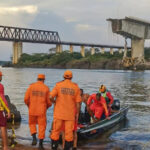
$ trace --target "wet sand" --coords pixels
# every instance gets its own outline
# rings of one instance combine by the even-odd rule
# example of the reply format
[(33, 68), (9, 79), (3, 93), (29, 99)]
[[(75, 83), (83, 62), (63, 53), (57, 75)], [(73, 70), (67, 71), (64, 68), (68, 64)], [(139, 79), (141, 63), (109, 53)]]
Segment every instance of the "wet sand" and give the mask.
[[(15, 147), (13, 147), (9, 146), (9, 149), (12, 150), (38, 150), (38, 143), (36, 146), (32, 146), (28, 144), (23, 143), (23, 145), (20, 141), (18, 142), (17, 140), (17, 145), (16, 143)], [(44, 146), (45, 150), (50, 150), (50, 144), (44, 144)], [(0, 150), (2, 150), (2, 146), (1, 139), (0, 137)], [(8, 142), (10, 146), (10, 139), (8, 139)], [(60, 148), (59, 148), (60, 150), (62, 149)]]
[[(27, 146), (19, 144), (18, 144), (14, 147), (16, 148), (11, 148), (11, 150), (38, 150), (38, 147)], [(50, 148), (48, 148), (45, 146), (44, 145), (45, 150), (50, 150)]]
[[(124, 149), (125, 148), (121, 148), (118, 146), (113, 146), (110, 148), (106, 148), (106, 145), (105, 144), (101, 144), (100, 146), (95, 145), (91, 145), (78, 147), (78, 150), (126, 150), (126, 148)], [(9, 149), (12, 150), (39, 150), (38, 147), (27, 146), (18, 144), (14, 149)], [(51, 150), (51, 148), (45, 145), (44, 146), (45, 150)], [(62, 150), (62, 149), (61, 145), (58, 149), (58, 150)]]
[[(9, 147), (10, 150), (39, 150), (38, 148), (38, 144), (37, 146), (32, 146), (20, 144), (18, 144), (13, 148)], [(48, 146), (47, 144), (46, 146), (44, 145), (45, 150), (51, 150), (50, 145)], [(61, 148), (58, 149), (61, 150)], [(0, 149), (1, 150), (1, 146)]]

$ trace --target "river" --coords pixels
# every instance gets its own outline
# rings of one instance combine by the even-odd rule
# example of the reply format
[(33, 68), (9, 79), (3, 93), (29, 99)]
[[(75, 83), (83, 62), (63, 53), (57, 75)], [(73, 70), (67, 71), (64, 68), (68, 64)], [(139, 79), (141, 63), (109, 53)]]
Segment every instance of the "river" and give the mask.
[[(73, 73), (73, 81), (78, 83), (79, 87), (84, 89), (84, 93), (89, 93), (91, 94), (98, 91), (100, 84), (104, 84), (111, 92), (114, 98), (120, 99), (122, 105), (127, 105), (130, 107), (128, 113), (126, 121), (116, 126), (109, 131), (95, 139), (87, 141), (80, 142), (79, 149), (85, 149), (106, 150), (104, 149), (113, 150), (150, 150), (150, 71), (136, 72), (131, 71), (113, 70), (92, 70), (72, 69)], [(13, 68), (0, 68), (4, 75), (2, 82), (5, 87), (5, 94), (9, 95), (12, 102), (16, 105), (17, 109), (21, 112), (22, 120), (21, 124), (16, 127), (15, 131), (17, 136), (17, 140), (25, 144), (30, 144), (31, 137), (29, 132), (28, 123), (28, 110), (24, 103), (24, 94), (28, 86), (32, 83), (36, 81), (38, 73), (43, 73), (46, 75), (46, 79), (45, 83), (48, 85), (51, 90), (55, 86), (56, 82), (61, 81), (63, 78), (64, 69), (41, 69), (25, 68), (21, 69)], [(47, 116), (48, 121), (47, 125), (45, 144), (48, 144), (49, 140), (48, 136), (52, 121), (53, 107), (48, 109)]]

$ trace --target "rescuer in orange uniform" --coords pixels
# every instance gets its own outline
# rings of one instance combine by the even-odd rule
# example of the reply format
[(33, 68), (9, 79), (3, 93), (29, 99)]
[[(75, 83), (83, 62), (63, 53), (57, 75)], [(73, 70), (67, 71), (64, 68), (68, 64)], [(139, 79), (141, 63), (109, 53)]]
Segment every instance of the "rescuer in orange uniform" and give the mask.
[[(57, 150), (59, 137), (62, 127), (63, 123), (65, 127), (65, 145), (64, 150), (68, 150), (72, 147), (73, 143), (73, 132), (75, 121), (79, 121), (78, 120), (80, 109), (80, 103), (81, 101), (80, 90), (77, 84), (72, 82), (71, 80), (72, 78), (72, 72), (68, 70), (64, 72), (64, 80), (60, 82), (58, 82), (50, 94), (50, 99), (53, 101), (56, 96), (56, 100), (55, 104), (53, 118), (54, 116), (52, 131), (50, 137), (52, 141), (52, 150)], [(75, 110), (77, 110), (76, 114), (75, 111)]]
[(111, 107), (112, 103), (113, 105), (114, 99), (112, 95), (111, 95), (110, 91), (108, 91), (104, 85), (101, 85), (99, 89), (99, 91), (101, 94), (105, 99), (108, 106), (109, 107)]
[(39, 144), (39, 149), (43, 150), (44, 149), (43, 144), (43, 139), (45, 138), (46, 122), (46, 113), (47, 109), (51, 106), (51, 103), (49, 99), (49, 88), (44, 83), (45, 79), (45, 75), (43, 74), (39, 74), (37, 79), (38, 81), (30, 85), (25, 94), (24, 101), (27, 106), (28, 106), (29, 112), (29, 122), (30, 132), (33, 137), (32, 145), (36, 145), (37, 143), (36, 135), (37, 131), (36, 128), (36, 124), (38, 124), (38, 128), (39, 132), (38, 137), (40, 139)]
[[(11, 115), (10, 116), (10, 111), (8, 107), (8, 104), (5, 98), (4, 93), (4, 88), (2, 84), (0, 83), (0, 126), (2, 138), (3, 146), (3, 150), (9, 150), (8, 148), (7, 133), (6, 125), (7, 121), (7, 119), (8, 116), (9, 119)], [(1, 83), (2, 77), (3, 76), (1, 70), (0, 73), (0, 81)], [(7, 118), (5, 113), (5, 112), (5, 111), (7, 112), (7, 116)]]
[(97, 93), (95, 93), (91, 95), (90, 96), (88, 99), (87, 104), (91, 112), (90, 114), (92, 118), (94, 121), (95, 122), (101, 119), (103, 112), (105, 112), (105, 115), (107, 119), (109, 115), (106, 102), (103, 96), (102, 97), (100, 93), (95, 94)]

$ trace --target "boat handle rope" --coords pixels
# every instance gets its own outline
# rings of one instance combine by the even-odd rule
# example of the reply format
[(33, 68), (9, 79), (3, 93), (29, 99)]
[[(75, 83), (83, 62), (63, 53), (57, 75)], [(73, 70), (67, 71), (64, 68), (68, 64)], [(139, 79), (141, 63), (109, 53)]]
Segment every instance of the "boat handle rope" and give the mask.
[(16, 138), (14, 126), (15, 122), (15, 117), (14, 113), (11, 113), (12, 121), (11, 125), (12, 133), (11, 138), (10, 136), (11, 141), (10, 146), (12, 148), (14, 148), (17, 143), (15, 140)]

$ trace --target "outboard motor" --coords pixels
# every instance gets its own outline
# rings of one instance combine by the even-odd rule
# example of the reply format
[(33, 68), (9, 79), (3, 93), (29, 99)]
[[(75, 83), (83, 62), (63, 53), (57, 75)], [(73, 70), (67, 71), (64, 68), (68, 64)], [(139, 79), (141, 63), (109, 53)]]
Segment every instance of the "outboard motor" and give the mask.
[(117, 99), (115, 99), (111, 107), (113, 110), (120, 110), (120, 101)]
[(80, 110), (79, 118), (78, 122), (81, 124), (86, 124), (90, 122), (90, 119), (91, 117), (87, 111), (86, 107), (85, 110), (85, 112), (81, 112)]

